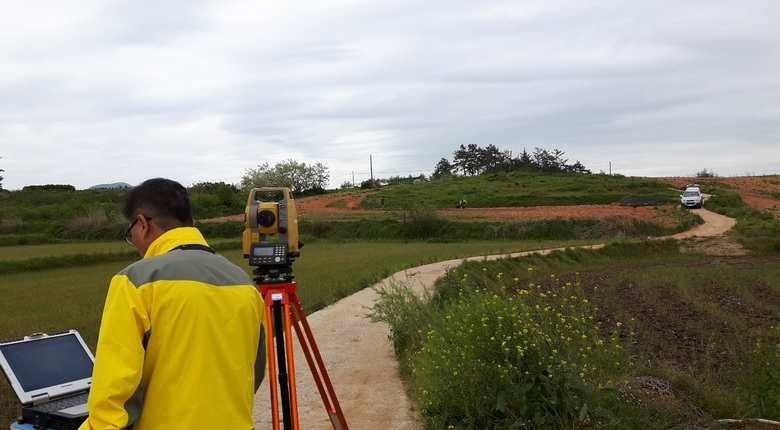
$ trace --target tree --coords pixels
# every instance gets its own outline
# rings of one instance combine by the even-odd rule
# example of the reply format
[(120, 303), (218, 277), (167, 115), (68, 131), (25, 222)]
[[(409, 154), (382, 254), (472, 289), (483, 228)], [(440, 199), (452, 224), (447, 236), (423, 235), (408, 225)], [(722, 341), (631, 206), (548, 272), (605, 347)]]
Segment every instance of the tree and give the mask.
[(243, 191), (239, 190), (237, 186), (223, 182), (201, 182), (188, 187), (191, 203), (196, 216), (200, 218), (211, 218), (235, 214), (241, 208), (247, 203), (247, 197)]
[(577, 173), (588, 174), (593, 173), (588, 169), (587, 169), (582, 165), (580, 161), (576, 161), (573, 165), (570, 165), (566, 166), (566, 171), (570, 173)]
[(476, 151), (478, 156), (477, 165), (477, 173), (484, 173), (498, 170), (505, 166), (509, 160), (509, 158), (506, 152), (502, 152), (499, 148), (492, 144), (490, 144), (484, 148), (480, 148)]
[[(4, 176), (0, 176), (0, 191), (4, 190), (3, 189), (2, 185), (3, 177)], [(0, 173), (4, 172), (4, 169), (0, 169)], [(1, 156), (0, 158), (2, 158)]]
[(313, 176), (312, 189), (323, 190), (326, 188), (330, 181), (330, 177), (327, 166), (323, 163), (317, 162), (313, 166), (309, 166), (310, 172)]
[(255, 169), (247, 169), (247, 171), (241, 180), (241, 186), (243, 190), (248, 190), (252, 188), (265, 187), (288, 187), (292, 192), (299, 193), (310, 191), (324, 190), (330, 179), (327, 166), (319, 162), (313, 165), (308, 165), (302, 162), (297, 162), (293, 160), (286, 160), (286, 161), (278, 163), (272, 168), (266, 163), (261, 164)]
[(241, 179), (241, 188), (246, 191), (256, 187), (273, 186), (273, 178), (271, 178), (270, 167), (267, 162), (260, 165), (258, 165), (256, 169), (248, 169)]
[(568, 160), (562, 160), (563, 151), (557, 150), (557, 149), (552, 152), (536, 147), (533, 156), (534, 163), (540, 172), (547, 172), (551, 173), (564, 171), (563, 167)]
[(466, 169), (469, 175), (474, 175), (479, 174), (481, 169), (480, 164), (481, 149), (478, 145), (474, 144), (469, 144), (467, 147), (467, 153), (468, 155), (466, 165)]
[(442, 157), (437, 164), (430, 178), (437, 179), (446, 175), (455, 175), (459, 170), (464, 176), (505, 171), (517, 171), (559, 173), (592, 173), (578, 161), (573, 164), (568, 164), (568, 159), (563, 158), (565, 152), (558, 149), (550, 151), (537, 147), (532, 155), (525, 148), (517, 158), (511, 158), (508, 151), (503, 151), (494, 145), (490, 144), (482, 148), (473, 143), (466, 146), (461, 144), (454, 154), (453, 163)]
[(483, 151), (477, 144), (469, 144), (467, 147), (461, 144), (458, 150), (454, 151), (453, 163), (456, 169), (461, 170), (463, 175), (475, 175), (481, 173), (480, 159)]
[(523, 151), (518, 158), (512, 161), (514, 169), (513, 170), (527, 171), (531, 171), (535, 169), (532, 157), (524, 147)]
[(195, 184), (188, 188), (191, 196), (202, 194), (211, 196), (221, 205), (228, 207), (234, 206), (236, 202), (242, 203), (245, 199), (242, 192), (234, 185), (223, 182), (213, 183), (215, 182), (201, 182)]
[(431, 174), (431, 178), (436, 179), (443, 178), (441, 177), (453, 175), (454, 173), (455, 166), (449, 162), (449, 160), (445, 158), (441, 158), (437, 164), (435, 168), (433, 173)]
[(454, 170), (460, 169), (464, 177), (467, 173), (467, 167), (468, 163), (469, 155), (468, 151), (465, 146), (461, 144), (458, 150), (454, 151), (453, 156), (453, 164)]

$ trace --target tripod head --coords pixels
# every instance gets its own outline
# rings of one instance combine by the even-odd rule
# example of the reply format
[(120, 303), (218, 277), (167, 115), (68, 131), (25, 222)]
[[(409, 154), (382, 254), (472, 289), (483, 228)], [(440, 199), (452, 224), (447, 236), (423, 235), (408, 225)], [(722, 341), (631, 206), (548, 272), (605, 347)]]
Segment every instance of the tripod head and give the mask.
[(289, 267), (277, 269), (269, 269), (257, 268), (253, 269), (252, 274), (254, 275), (253, 279), (256, 285), (260, 286), (265, 285), (288, 283), (293, 282), (294, 276), (292, 273), (292, 268), (290, 265)]
[(292, 271), (292, 264), (300, 254), (299, 250), (304, 244), (298, 240), (298, 221), (293, 197), (289, 188), (283, 187), (253, 188), (249, 194), (245, 214), (245, 229), (243, 233), (243, 255), (248, 264), (254, 267), (253, 272), (256, 284), (291, 282), (293, 278)]

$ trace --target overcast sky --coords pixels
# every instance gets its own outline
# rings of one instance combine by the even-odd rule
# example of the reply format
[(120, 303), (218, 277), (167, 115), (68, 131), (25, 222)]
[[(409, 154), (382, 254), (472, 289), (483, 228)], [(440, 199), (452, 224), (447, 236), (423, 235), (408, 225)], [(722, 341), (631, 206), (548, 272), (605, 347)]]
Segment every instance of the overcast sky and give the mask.
[(150, 177), (163, 176), (191, 185), (200, 181), (238, 183), (248, 169), (287, 160), (328, 165), (332, 186), (378, 177), (430, 174), (441, 157), (450, 159), (460, 144), (494, 145), (516, 155), (524, 149), (561, 149), (570, 162), (579, 161), (593, 172), (618, 173), (630, 176), (689, 176), (705, 168), (723, 177), (780, 173), (780, 0), (518, 0), (328, 1), (154, 0), (1, 0), (0, 7), (0, 166), (4, 189), (16, 190), (30, 184), (71, 184), (80, 190), (99, 183), (126, 182), (134, 185)]

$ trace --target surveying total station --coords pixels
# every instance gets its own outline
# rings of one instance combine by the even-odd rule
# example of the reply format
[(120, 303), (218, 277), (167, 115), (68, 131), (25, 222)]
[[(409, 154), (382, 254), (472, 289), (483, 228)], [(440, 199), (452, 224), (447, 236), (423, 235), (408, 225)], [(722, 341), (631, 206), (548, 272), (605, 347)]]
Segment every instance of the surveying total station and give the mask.
[(292, 329), (294, 329), (329, 418), (335, 430), (348, 430), (347, 425), (300, 302), (297, 292), (297, 283), (293, 281), (292, 264), (300, 255), (299, 249), (303, 246), (298, 237), (298, 222), (293, 197), (289, 188), (283, 187), (254, 188), (250, 191), (245, 212), (245, 229), (242, 236), (244, 258), (253, 269), (254, 280), (264, 299), (266, 310), (266, 323), (270, 333), (266, 336), (269, 368), (269, 383), (271, 395), (271, 413), (274, 430), (280, 430), (279, 405), (281, 400), (282, 420), (285, 430), (299, 430), (292, 337)]

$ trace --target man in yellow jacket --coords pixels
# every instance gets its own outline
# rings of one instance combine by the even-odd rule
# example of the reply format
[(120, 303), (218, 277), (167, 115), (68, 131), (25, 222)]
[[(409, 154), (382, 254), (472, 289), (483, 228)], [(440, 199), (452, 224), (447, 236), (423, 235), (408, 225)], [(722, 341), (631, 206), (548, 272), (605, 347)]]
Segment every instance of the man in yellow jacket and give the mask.
[(175, 181), (157, 178), (143, 182), (128, 193), (122, 212), (130, 224), (125, 239), (135, 247), (143, 258), (127, 267), (112, 278), (107, 295), (99, 334), (91, 389), (88, 402), (89, 417), (79, 429), (86, 430), (131, 428), (135, 430), (166, 429), (216, 429), (249, 430), (253, 428), (252, 412), (255, 394), (265, 374), (265, 309), (262, 297), (252, 280), (242, 269), (213, 252), (194, 225), (189, 197), (185, 188)]

